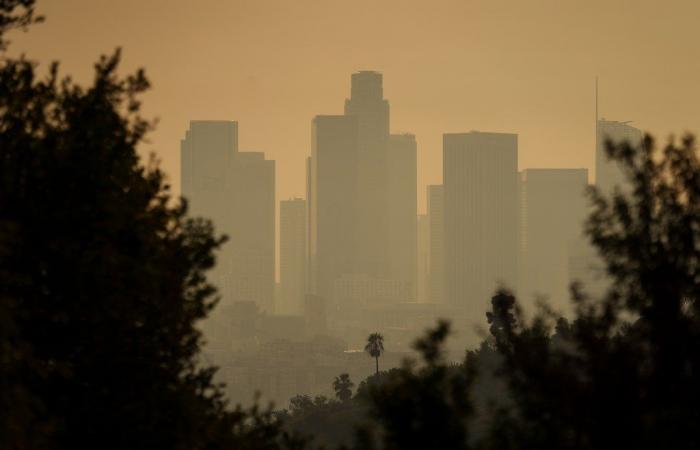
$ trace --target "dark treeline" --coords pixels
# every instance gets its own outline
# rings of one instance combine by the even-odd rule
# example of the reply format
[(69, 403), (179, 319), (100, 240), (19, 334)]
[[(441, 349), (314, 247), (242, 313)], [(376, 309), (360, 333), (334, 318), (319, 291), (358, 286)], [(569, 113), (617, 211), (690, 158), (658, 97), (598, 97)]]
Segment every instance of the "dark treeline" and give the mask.
[(7, 31), (34, 23), (33, 0), (0, 0), (0, 377), (0, 449), (104, 448), (109, 449), (290, 449), (345, 446), (358, 449), (644, 449), (700, 447), (694, 427), (700, 417), (700, 167), (693, 138), (670, 142), (659, 152), (650, 136), (639, 146), (608, 145), (608, 155), (623, 167), (630, 187), (606, 197), (592, 188), (589, 194), (593, 208), (585, 230), (602, 257), (611, 281), (603, 298), (587, 297), (584, 285), (571, 287), (576, 316), (568, 322), (545, 310), (531, 320), (524, 320), (516, 299), (506, 291), (495, 293), (486, 319), (491, 335), (459, 364), (449, 362), (442, 351), (451, 326), (441, 321), (414, 345), (421, 358), (389, 371), (378, 371), (380, 351), (377, 336), (367, 350), (377, 361), (377, 373), (357, 386), (344, 373), (331, 381), (337, 398), (296, 396), (286, 411), (232, 408), (212, 379), (215, 370), (200, 360), (202, 337), (196, 326), (216, 305), (216, 292), (205, 277), (223, 240), (206, 220), (188, 218), (186, 203), (174, 200), (155, 161), (143, 167), (135, 150), (152, 126), (139, 115), (139, 97), (149, 86), (142, 71), (124, 78), (118, 75), (119, 52), (96, 63), (93, 83), (85, 88), (59, 76), (57, 64), (42, 78), (31, 61), (7, 56)]

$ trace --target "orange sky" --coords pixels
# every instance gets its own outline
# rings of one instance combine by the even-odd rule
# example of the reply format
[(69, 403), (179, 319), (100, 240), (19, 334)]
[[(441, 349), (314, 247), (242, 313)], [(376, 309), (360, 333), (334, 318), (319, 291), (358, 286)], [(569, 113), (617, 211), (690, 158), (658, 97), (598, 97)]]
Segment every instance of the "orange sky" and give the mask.
[(424, 185), (442, 182), (441, 133), (472, 130), (518, 132), (521, 167), (593, 167), (594, 124), (593, 79), (600, 75), (600, 114), (609, 119), (634, 120), (636, 125), (665, 138), (670, 132), (700, 131), (700, 36), (700, 1), (547, 0), (451, 0), (447, 1), (383, 0), (39, 0), (39, 10), (48, 20), (25, 34), (13, 34), (13, 52), (23, 51), (41, 63), (60, 60), (64, 71), (86, 81), (98, 56), (120, 45), (124, 51), (124, 70), (145, 66), (155, 88), (145, 97), (145, 113), (161, 120), (144, 151), (156, 151), (177, 192), (179, 188), (179, 142), (191, 119), (228, 119), (240, 121), (240, 149), (262, 151), (277, 162), (278, 199), (304, 195), (304, 159), (310, 148), (310, 123), (313, 115), (342, 113), (344, 98), (349, 95), (350, 72), (370, 68), (384, 73), (385, 95), (391, 103), (392, 131), (415, 132), (419, 146), (419, 208), (425, 208)]

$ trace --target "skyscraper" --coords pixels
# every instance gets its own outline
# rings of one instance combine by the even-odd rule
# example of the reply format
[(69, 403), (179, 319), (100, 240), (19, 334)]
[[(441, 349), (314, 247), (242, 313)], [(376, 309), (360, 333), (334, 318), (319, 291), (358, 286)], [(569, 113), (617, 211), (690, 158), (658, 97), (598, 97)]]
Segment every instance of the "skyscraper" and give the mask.
[(307, 294), (316, 292), (316, 268), (313, 260), (311, 256), (312, 228), (312, 211), (316, 211), (313, 207), (314, 203), (312, 188), (312, 179), (313, 165), (311, 156), (307, 156), (305, 163), (306, 187), (305, 185), (306, 199), (306, 246), (305, 250), (306, 264), (306, 272), (305, 289)]
[(309, 217), (310, 237), (309, 247), (310, 263), (315, 276), (310, 291), (328, 301), (333, 291), (333, 283), (344, 275), (354, 273), (357, 232), (356, 223), (358, 215), (357, 204), (358, 131), (358, 118), (353, 116), (316, 116), (312, 122), (312, 155), (310, 161)]
[(389, 143), (387, 151), (387, 201), (386, 210), (388, 214), (388, 231), (387, 235), (389, 266), (388, 278), (394, 279), (406, 285), (409, 298), (405, 300), (415, 300), (416, 296), (417, 256), (416, 250), (417, 240), (416, 224), (417, 206), (417, 148), (415, 136), (411, 134), (392, 134), (389, 139)]
[(570, 307), (569, 296), (569, 250), (583, 238), (583, 224), (586, 214), (585, 188), (587, 187), (587, 169), (526, 169), (520, 173), (521, 229), (521, 264), (519, 272), (520, 282), (519, 292), (521, 300), (524, 304), (531, 304), (535, 295), (545, 295), (551, 304), (561, 312), (567, 312)]
[(518, 232), (517, 199), (517, 134), (485, 133), (473, 131), (468, 133), (450, 134), (443, 135), (443, 164), (445, 227), (445, 261), (446, 299), (452, 305), (466, 307), (468, 316), (475, 321), (480, 321), (499, 282), (511, 289), (516, 289), (517, 277), (517, 236)]
[(429, 236), (429, 278), (428, 297), (431, 302), (438, 303), (443, 303), (445, 299), (445, 239), (444, 216), (444, 190), (443, 185), (429, 185), (427, 188), (427, 201)]
[(609, 121), (604, 119), (597, 120), (597, 137), (595, 163), (596, 163), (596, 186), (604, 192), (611, 192), (615, 186), (624, 187), (626, 183), (624, 179), (622, 171), (617, 163), (608, 159), (606, 152), (606, 142), (609, 140), (617, 144), (627, 141), (634, 146), (639, 145), (643, 137), (642, 131), (629, 125), (628, 122)]
[(232, 248), (232, 264), (229, 282), (232, 301), (248, 301), (256, 303), (263, 312), (273, 312), (275, 268), (275, 161), (266, 160), (262, 152), (238, 152), (232, 161), (230, 173), (230, 184), (228, 204), (232, 222), (228, 245)]
[(429, 216), (426, 214), (417, 215), (417, 266), (416, 289), (416, 300), (420, 302), (427, 302), (429, 298), (429, 287), (430, 247), (430, 227)]
[[(232, 219), (228, 205), (228, 196), (231, 162), (238, 152), (238, 123), (233, 121), (191, 121), (190, 126), (181, 142), (181, 194), (188, 202), (190, 215), (204, 217), (213, 221), (217, 234), (231, 234)], [(208, 275), (210, 279), (219, 289), (225, 301), (230, 298), (225, 281), (231, 269), (231, 244), (227, 243), (222, 246), (217, 256), (217, 264)]]
[(383, 98), (382, 77), (381, 73), (370, 71), (362, 71), (351, 75), (351, 97), (345, 101), (345, 115), (355, 117), (357, 121), (358, 136), (357, 173), (357, 203), (361, 210), (357, 217), (355, 258), (357, 267), (365, 274), (374, 278), (385, 278), (390, 275), (390, 268), (387, 237), (389, 232), (387, 205), (387, 147), (389, 136), (389, 102)]
[(302, 199), (291, 199), (280, 202), (280, 277), (281, 303), (275, 305), (276, 312), (285, 314), (302, 315), (304, 311), (304, 300), (306, 292), (306, 219), (306, 201)]
[(217, 255), (217, 264), (211, 274), (211, 280), (219, 288), (222, 299), (222, 310), (233, 302), (246, 301), (254, 302), (263, 310), (272, 311), (274, 282), (275, 226), (275, 161), (266, 160), (263, 153), (238, 151), (238, 127), (236, 122), (222, 121), (191, 121), (190, 127), (181, 143), (181, 162), (182, 194), (189, 202), (193, 215), (212, 219), (217, 234), (226, 234), (229, 238)]

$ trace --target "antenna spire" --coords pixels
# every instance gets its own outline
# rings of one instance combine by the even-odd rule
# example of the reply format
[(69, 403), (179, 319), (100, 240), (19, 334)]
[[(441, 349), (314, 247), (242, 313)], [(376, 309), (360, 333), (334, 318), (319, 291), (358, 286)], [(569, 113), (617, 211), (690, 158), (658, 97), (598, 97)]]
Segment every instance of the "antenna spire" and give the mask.
[(596, 124), (598, 120), (598, 76), (596, 76), (595, 79), (595, 108)]
[(599, 144), (598, 133), (599, 110), (598, 103), (598, 77), (596, 74), (595, 81), (595, 124), (596, 152), (597, 154), (597, 148)]

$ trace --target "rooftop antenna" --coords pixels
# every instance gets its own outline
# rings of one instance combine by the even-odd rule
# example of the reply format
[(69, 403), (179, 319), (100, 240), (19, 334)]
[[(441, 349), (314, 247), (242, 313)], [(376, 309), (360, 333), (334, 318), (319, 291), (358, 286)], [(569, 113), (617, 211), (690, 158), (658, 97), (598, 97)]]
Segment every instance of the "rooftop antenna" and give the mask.
[(598, 171), (598, 161), (600, 157), (599, 153), (599, 133), (598, 98), (598, 77), (596, 74), (595, 79), (595, 87), (594, 91), (595, 103), (595, 135), (594, 158), (594, 163), (596, 170), (596, 186), (598, 183), (599, 176)]
[(598, 107), (598, 77), (596, 74), (595, 81), (595, 114), (596, 146), (596, 150), (598, 145), (598, 122), (599, 118)]

